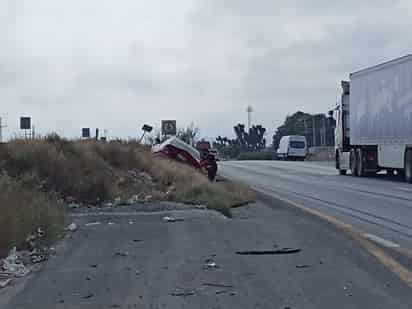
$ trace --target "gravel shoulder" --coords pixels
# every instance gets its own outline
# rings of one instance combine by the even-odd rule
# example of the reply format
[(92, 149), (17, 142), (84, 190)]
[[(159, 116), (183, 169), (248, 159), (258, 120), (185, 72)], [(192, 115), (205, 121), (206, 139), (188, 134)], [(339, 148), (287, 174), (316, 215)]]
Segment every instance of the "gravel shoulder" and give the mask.
[[(28, 279), (28, 283), (3, 308), (209, 308), (412, 308), (412, 298), (409, 288), (354, 242), (328, 224), (290, 208), (278, 206), (269, 200), (233, 210), (234, 219), (228, 219), (214, 211), (198, 209), (157, 209), (143, 214), (136, 212), (134, 208), (120, 208), (116, 212), (78, 211), (72, 217), (79, 229), (57, 247), (57, 257), (49, 260), (40, 272)], [(237, 255), (238, 250), (277, 250), (285, 247), (300, 248), (300, 252), (289, 254), (259, 255)], [(166, 222), (164, 216), (182, 219), (176, 222)], [(95, 221), (101, 224), (86, 225)]]

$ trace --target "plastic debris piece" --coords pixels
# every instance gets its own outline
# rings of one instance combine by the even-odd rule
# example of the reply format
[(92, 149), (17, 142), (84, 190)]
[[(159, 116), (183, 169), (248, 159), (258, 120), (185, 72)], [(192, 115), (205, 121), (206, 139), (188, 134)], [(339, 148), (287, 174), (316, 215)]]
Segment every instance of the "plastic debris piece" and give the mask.
[(219, 267), (214, 260), (210, 259), (206, 259), (205, 262), (204, 269), (208, 269), (219, 268)]
[(311, 266), (306, 264), (302, 264), (300, 265), (296, 265), (296, 268), (308, 268)]
[(115, 256), (127, 257), (129, 254), (128, 252), (117, 252), (116, 251)]
[(275, 255), (288, 254), (292, 254), (297, 253), (301, 251), (301, 249), (297, 248), (280, 248), (282, 249), (272, 250), (259, 250), (241, 251), (237, 251), (236, 254), (241, 255)]
[(164, 219), (163, 220), (166, 222), (177, 222), (184, 221), (184, 219), (182, 218), (177, 218), (166, 216), (162, 218)]
[(0, 279), (0, 288), (4, 288), (11, 283), (12, 279), (11, 278), (7, 278), (5, 279)]
[(85, 226), (94, 226), (102, 224), (99, 222), (88, 222), (90, 223), (86, 223)]
[(95, 296), (94, 295), (93, 293), (90, 293), (88, 294), (84, 296), (83, 295), (83, 299), (89, 299)]
[(214, 287), (225, 288), (233, 288), (233, 285), (229, 285), (216, 283), (203, 283), (204, 286)]
[(191, 289), (177, 289), (170, 294), (170, 295), (175, 296), (183, 296), (183, 297), (195, 295), (196, 293), (196, 291)]
[(77, 225), (75, 223), (71, 223), (67, 228), (67, 230), (73, 232), (77, 230)]
[(108, 225), (114, 225), (116, 223), (112, 222), (108, 222)]
[(134, 224), (134, 221), (129, 221), (128, 224), (130, 225)]
[(45, 233), (43, 229), (39, 227), (37, 229), (37, 237), (40, 238), (44, 237), (45, 235)]

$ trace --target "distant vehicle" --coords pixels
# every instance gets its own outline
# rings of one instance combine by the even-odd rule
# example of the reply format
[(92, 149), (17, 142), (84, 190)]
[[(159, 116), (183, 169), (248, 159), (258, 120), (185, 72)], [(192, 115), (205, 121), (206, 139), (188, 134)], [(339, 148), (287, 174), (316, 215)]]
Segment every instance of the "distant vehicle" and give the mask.
[(350, 81), (342, 81), (341, 85), (343, 90), (341, 101), (335, 109), (335, 115), (337, 123), (335, 134), (335, 155), (336, 167), (341, 175), (345, 175), (349, 169), (353, 176), (366, 176), (385, 170), (390, 174), (395, 172), (404, 173), (405, 179), (408, 183), (412, 183), (412, 55), (409, 55), (350, 74)]
[(280, 141), (278, 150), (277, 151), (277, 156), (279, 159), (290, 160), (299, 160), (303, 161), (307, 154), (307, 144), (305, 136), (295, 135), (289, 136), (283, 136)]

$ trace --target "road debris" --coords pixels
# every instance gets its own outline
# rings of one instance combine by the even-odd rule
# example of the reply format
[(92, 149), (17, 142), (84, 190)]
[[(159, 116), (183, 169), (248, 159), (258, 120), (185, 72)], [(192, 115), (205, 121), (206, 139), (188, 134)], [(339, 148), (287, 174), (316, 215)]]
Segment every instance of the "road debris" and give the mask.
[(93, 293), (90, 293), (82, 297), (84, 299), (89, 299), (95, 296), (94, 295)]
[(166, 222), (180, 222), (185, 220), (182, 218), (177, 218), (166, 216), (162, 218), (164, 219), (163, 220)]
[(296, 265), (296, 268), (300, 269), (305, 268), (309, 268), (310, 266), (311, 265), (303, 264), (299, 264), (301, 265)]
[(35, 264), (48, 260), (49, 256), (49, 252), (48, 254), (47, 250), (40, 250), (34, 249), (30, 254), (30, 259), (33, 264)]
[(203, 283), (202, 285), (211, 287), (226, 288), (233, 288), (233, 285), (222, 284), (216, 283)]
[(8, 256), (2, 260), (2, 269), (3, 271), (8, 273), (17, 278), (26, 276), (30, 271), (21, 261), (20, 258), (17, 253), (16, 247), (14, 247), (10, 252)]
[(129, 225), (133, 225), (134, 223), (134, 221), (129, 221), (128, 223)]
[(237, 251), (236, 254), (241, 255), (274, 255), (289, 254), (293, 254), (298, 253), (302, 250), (299, 248), (280, 248), (282, 249), (270, 250), (257, 250), (241, 251)]
[(133, 239), (133, 242), (141, 242), (144, 240), (138, 239)]
[(90, 226), (94, 226), (99, 225), (102, 223), (100, 222), (96, 221), (98, 222), (90, 222), (85, 224), (85, 226), (89, 227)]
[(0, 277), (0, 288), (3, 288), (10, 284), (12, 280), (11, 278), (7, 278), (1, 279), (1, 274)]
[(115, 223), (114, 222), (110, 222), (109, 220), (108, 225), (114, 225)]
[(219, 267), (213, 259), (206, 259), (205, 262), (203, 269), (204, 267), (204, 269), (208, 269), (219, 268)]
[(91, 264), (90, 267), (93, 268), (97, 268), (98, 266), (98, 264)]
[(130, 254), (127, 252), (127, 251), (125, 252), (117, 252), (113, 255), (117, 256), (126, 257)]
[(75, 223), (71, 223), (66, 229), (67, 230), (73, 232), (77, 230), (77, 225)]
[(172, 296), (181, 296), (185, 297), (194, 295), (196, 294), (196, 290), (192, 289), (177, 289), (171, 293), (169, 294)]

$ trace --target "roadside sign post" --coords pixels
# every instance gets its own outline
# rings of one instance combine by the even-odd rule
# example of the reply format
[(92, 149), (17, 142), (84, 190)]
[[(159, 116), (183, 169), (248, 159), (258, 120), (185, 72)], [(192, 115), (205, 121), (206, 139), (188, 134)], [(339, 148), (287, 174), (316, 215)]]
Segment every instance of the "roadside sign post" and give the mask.
[(82, 138), (90, 138), (90, 128), (82, 128)]
[(20, 129), (23, 130), (24, 130), (25, 139), (27, 139), (27, 130), (31, 130), (31, 118), (29, 117), (20, 117)]
[(162, 134), (163, 136), (172, 135), (176, 135), (177, 133), (176, 120), (162, 120), (161, 124)]
[(2, 133), (3, 128), (8, 127), (2, 124), (2, 117), (0, 117), (0, 143), (4, 142), (3, 141), (3, 131)]
[(140, 139), (139, 138), (139, 143), (141, 143), (146, 133), (150, 133), (153, 129), (153, 127), (149, 125), (145, 124), (144, 124), (142, 128), (143, 133)]

